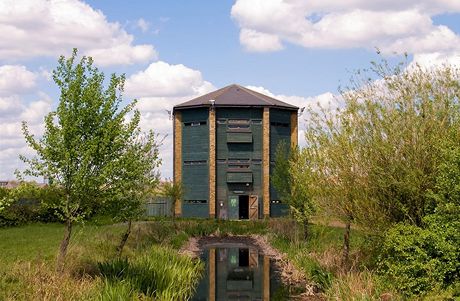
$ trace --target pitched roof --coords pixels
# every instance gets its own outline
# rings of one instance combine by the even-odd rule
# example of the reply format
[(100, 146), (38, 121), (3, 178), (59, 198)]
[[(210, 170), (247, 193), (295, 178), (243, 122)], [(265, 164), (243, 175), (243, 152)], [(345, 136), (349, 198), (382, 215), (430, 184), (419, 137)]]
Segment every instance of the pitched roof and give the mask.
[(207, 106), (211, 106), (210, 100), (215, 100), (215, 107), (246, 107), (250, 106), (261, 107), (275, 107), (292, 110), (298, 110), (298, 107), (286, 103), (276, 99), (241, 86), (239, 85), (233, 84), (198, 97), (175, 106), (173, 110)]

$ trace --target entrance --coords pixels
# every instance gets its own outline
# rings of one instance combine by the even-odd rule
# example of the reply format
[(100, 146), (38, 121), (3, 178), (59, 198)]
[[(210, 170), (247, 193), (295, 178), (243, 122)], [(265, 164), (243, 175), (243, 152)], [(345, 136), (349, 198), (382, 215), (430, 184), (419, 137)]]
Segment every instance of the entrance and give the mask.
[(239, 198), (239, 219), (249, 219), (249, 196), (247, 195), (240, 195)]

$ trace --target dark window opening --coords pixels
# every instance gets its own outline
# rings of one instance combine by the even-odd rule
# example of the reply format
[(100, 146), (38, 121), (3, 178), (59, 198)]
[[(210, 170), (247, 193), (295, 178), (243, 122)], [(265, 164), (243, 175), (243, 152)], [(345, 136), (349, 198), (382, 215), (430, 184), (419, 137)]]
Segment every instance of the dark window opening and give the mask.
[(249, 249), (245, 248), (240, 248), (239, 251), (239, 266), (242, 267), (248, 267), (249, 265)]
[(260, 119), (255, 119), (251, 121), (253, 122), (251, 123), (256, 124), (262, 124), (262, 120)]
[(207, 163), (207, 160), (187, 160), (189, 161), (184, 161), (184, 165), (203, 165)]
[(230, 164), (248, 163), (249, 165), (250, 159), (229, 159), (228, 162)]
[(206, 204), (207, 202), (207, 200), (184, 200), (184, 203), (191, 204)]
[(185, 121), (184, 126), (196, 126), (205, 125), (208, 123), (205, 121), (195, 121), (191, 122), (186, 122)]
[(253, 159), (252, 162), (254, 164), (261, 164), (262, 162), (262, 160), (260, 159)]
[(249, 196), (247, 195), (240, 195), (239, 198), (239, 219), (249, 219)]
[(241, 164), (237, 165), (235, 164), (231, 164), (233, 165), (228, 165), (228, 168), (233, 170), (237, 169), (238, 170), (247, 170), (251, 167), (250, 166), (249, 164)]
[(228, 123), (234, 125), (232, 124), (245, 125), (249, 125), (250, 121), (249, 119), (230, 119), (229, 118)]
[(227, 122), (227, 120), (225, 119), (217, 119), (217, 123), (220, 124), (226, 124)]

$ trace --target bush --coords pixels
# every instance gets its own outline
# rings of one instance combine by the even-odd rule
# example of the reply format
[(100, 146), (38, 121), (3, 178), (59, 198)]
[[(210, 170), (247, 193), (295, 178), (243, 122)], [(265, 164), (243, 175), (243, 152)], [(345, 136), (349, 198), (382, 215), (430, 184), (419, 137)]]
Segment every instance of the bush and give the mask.
[(449, 234), (458, 230), (458, 228), (451, 228), (452, 224), (447, 223), (440, 226), (432, 223), (439, 222), (440, 216), (432, 216), (426, 219), (430, 223), (427, 228), (421, 228), (416, 226), (404, 224), (398, 224), (390, 229), (387, 233), (383, 245), (382, 254), (380, 260), (379, 269), (383, 274), (387, 276), (396, 289), (409, 296), (424, 294), (434, 289), (443, 289), (453, 284), (455, 280), (459, 278), (460, 265), (459, 248), (459, 244), (454, 244)]

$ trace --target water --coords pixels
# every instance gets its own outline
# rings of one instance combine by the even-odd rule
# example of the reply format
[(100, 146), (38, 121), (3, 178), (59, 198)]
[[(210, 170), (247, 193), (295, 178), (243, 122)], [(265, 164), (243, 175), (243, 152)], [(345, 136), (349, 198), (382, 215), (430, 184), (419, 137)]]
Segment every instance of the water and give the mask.
[(249, 300), (253, 301), (260, 300), (266, 301), (271, 300), (287, 300), (286, 294), (286, 290), (282, 285), (273, 263), (268, 256), (264, 256), (259, 250), (251, 246), (240, 244), (231, 244), (225, 243), (207, 247), (204, 251), (201, 257), (206, 264), (205, 273), (198, 286), (192, 301), (202, 301), (206, 300), (213, 301), (230, 300), (234, 301), (239, 300)]

